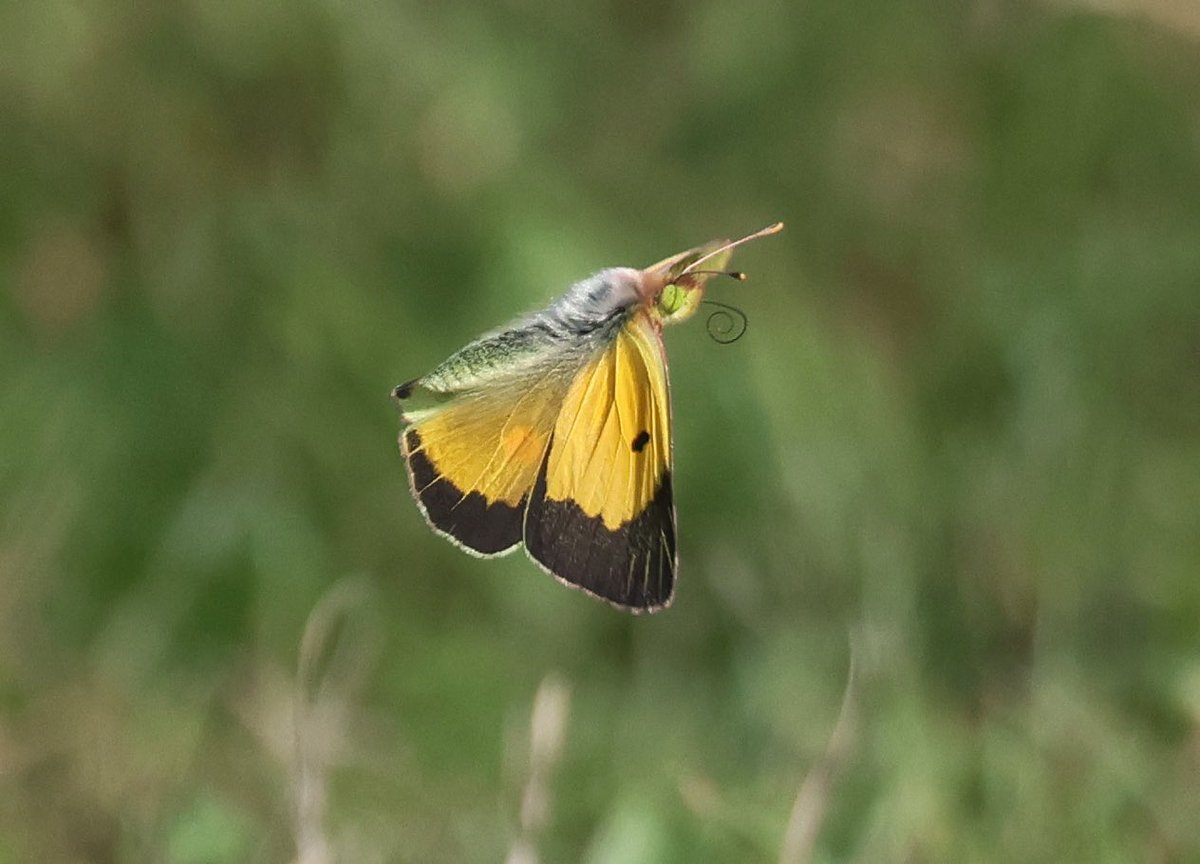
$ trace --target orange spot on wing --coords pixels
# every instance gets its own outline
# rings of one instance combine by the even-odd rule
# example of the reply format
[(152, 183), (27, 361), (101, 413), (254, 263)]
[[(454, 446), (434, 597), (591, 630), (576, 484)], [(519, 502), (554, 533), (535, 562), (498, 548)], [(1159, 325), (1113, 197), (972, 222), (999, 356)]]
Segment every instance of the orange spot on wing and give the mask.
[(537, 464), (541, 459), (544, 447), (544, 436), (537, 433), (532, 427), (523, 425), (514, 425), (505, 430), (502, 436), (501, 445), (508, 462), (525, 466)]

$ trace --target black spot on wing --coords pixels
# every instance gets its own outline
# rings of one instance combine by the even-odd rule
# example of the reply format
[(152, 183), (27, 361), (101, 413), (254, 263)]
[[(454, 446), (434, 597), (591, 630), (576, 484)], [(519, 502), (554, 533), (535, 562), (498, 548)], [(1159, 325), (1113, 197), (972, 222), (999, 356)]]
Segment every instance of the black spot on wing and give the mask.
[(392, 392), (392, 396), (395, 400), (400, 401), (405, 400), (411, 397), (413, 387), (419, 379), (415, 379), (396, 386)]
[(556, 501), (545, 497), (546, 483), (544, 462), (529, 502), (524, 527), (525, 545), (531, 557), (561, 579), (615, 604), (636, 611), (653, 610), (666, 606), (673, 594), (676, 564), (676, 543), (670, 472), (664, 472), (654, 498), (642, 512), (614, 531), (607, 528), (600, 517), (589, 517), (574, 501)]
[(514, 506), (501, 502), (490, 502), (476, 491), (464, 492), (440, 474), (423, 450), (420, 434), (413, 428), (405, 432), (405, 448), (414, 494), (422, 504), (429, 522), (436, 528), (449, 535), (469, 549), (484, 555), (491, 555), (506, 551), (520, 542), (525, 500)]
[(642, 452), (646, 445), (650, 440), (650, 433), (646, 430), (641, 430), (631, 443), (631, 448), (633, 452), (638, 453)]

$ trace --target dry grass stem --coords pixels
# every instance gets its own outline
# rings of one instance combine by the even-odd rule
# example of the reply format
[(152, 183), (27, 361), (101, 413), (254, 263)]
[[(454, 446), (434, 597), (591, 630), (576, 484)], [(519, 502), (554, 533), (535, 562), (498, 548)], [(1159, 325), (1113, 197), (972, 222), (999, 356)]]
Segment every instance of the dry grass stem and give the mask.
[(354, 700), (379, 648), (378, 628), (360, 614), (367, 607), (368, 591), (359, 580), (342, 580), (328, 591), (310, 613), (301, 642), (294, 698), (292, 784), (296, 864), (329, 864), (337, 859), (326, 826), (328, 771), (342, 750)]
[(855, 642), (852, 638), (849, 670), (838, 717), (822, 758), (807, 774), (800, 786), (791, 812), (779, 859), (780, 864), (802, 864), (812, 861), (816, 842), (825, 818), (838, 775), (852, 751), (857, 728), (857, 678)]
[(535, 864), (539, 861), (536, 840), (548, 821), (551, 808), (550, 782), (565, 740), (570, 711), (570, 686), (552, 672), (543, 679), (534, 697), (530, 725), (530, 763), (529, 774), (522, 796), (520, 811), (520, 832), (513, 844), (506, 859), (507, 864)]

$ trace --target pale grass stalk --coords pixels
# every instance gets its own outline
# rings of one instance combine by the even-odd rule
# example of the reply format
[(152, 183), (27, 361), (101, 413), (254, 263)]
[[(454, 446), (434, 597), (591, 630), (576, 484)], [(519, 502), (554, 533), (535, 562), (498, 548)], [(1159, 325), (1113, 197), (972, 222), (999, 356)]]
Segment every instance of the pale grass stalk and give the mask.
[(822, 758), (806, 775), (800, 786), (790, 815), (779, 858), (780, 864), (805, 864), (813, 860), (814, 849), (840, 772), (852, 750), (857, 730), (857, 682), (855, 641), (852, 637), (849, 670), (838, 717)]
[(553, 673), (544, 677), (534, 697), (530, 725), (529, 775), (522, 795), (519, 818), (520, 830), (506, 858), (506, 864), (538, 864), (537, 838), (548, 822), (552, 803), (550, 785), (565, 739), (570, 710), (570, 686)]
[(293, 706), (293, 745), (291, 775), (296, 856), (294, 864), (331, 864), (337, 859), (327, 831), (328, 770), (343, 749), (345, 728), (350, 717), (353, 700), (370, 667), (378, 646), (378, 628), (362, 620), (353, 620), (356, 612), (369, 608), (367, 587), (359, 580), (341, 580), (324, 595), (310, 613), (301, 640)]

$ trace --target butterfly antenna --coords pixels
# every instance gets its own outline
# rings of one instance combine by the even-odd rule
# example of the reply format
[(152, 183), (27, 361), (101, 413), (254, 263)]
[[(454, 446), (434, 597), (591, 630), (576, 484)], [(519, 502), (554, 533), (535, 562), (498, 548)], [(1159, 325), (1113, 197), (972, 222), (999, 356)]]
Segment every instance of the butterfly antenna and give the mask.
[[(721, 253), (735, 248), (757, 238), (773, 235), (783, 230), (784, 222), (777, 222), (744, 237), (721, 246), (700, 257), (685, 268), (680, 276), (694, 273), (699, 265)], [(733, 277), (736, 278), (744, 278), (744, 274)]]

